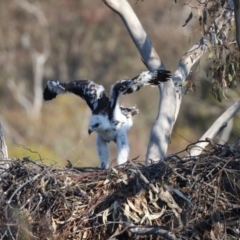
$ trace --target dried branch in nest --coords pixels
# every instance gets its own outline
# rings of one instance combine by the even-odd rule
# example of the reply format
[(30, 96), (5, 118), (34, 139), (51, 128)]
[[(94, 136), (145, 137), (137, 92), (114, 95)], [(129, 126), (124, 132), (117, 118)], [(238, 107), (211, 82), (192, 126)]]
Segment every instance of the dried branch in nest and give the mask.
[(239, 229), (240, 217), (240, 145), (238, 141), (234, 146), (220, 145), (197, 157), (181, 158), (177, 155), (173, 155), (165, 162), (161, 162), (148, 166), (144, 166), (134, 161), (130, 161), (125, 165), (102, 171), (95, 171), (99, 169), (75, 169), (69, 161), (68, 168), (64, 169), (50, 167), (35, 162), (28, 158), (21, 160), (13, 159), (9, 162), (10, 166), (0, 178), (0, 210), (2, 214), (0, 218), (0, 239), (7, 239), (135, 239), (138, 235), (146, 239), (236, 239), (240, 237)]

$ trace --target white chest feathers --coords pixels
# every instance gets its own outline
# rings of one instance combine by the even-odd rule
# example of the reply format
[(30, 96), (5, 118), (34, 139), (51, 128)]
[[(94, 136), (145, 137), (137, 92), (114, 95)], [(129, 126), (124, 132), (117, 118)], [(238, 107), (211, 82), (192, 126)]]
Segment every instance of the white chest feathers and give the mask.
[(122, 118), (119, 122), (119, 120), (115, 120), (115, 121), (110, 123), (110, 127), (103, 130), (96, 130), (96, 131), (104, 140), (109, 142), (112, 141), (116, 141), (117, 134), (120, 132), (126, 132), (130, 129), (133, 124), (132, 118), (127, 118), (124, 116), (125, 119)]

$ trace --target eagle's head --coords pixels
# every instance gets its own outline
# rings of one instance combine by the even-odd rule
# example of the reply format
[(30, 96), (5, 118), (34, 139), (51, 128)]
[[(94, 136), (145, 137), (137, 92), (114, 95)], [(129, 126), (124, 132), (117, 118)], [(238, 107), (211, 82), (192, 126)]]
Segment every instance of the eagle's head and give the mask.
[(107, 131), (110, 127), (110, 123), (107, 117), (108, 116), (98, 115), (92, 115), (92, 118), (91, 116), (88, 129), (88, 133), (90, 134), (95, 131), (98, 132), (102, 132)]

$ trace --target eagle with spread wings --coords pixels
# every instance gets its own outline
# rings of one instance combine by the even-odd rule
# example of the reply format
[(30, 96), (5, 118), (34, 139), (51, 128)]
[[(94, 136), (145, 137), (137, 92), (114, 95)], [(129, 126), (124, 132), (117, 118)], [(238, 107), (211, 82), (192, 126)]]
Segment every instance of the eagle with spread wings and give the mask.
[(171, 77), (170, 72), (166, 70), (159, 70), (151, 72), (146, 71), (131, 79), (125, 79), (117, 82), (111, 86), (110, 95), (110, 99), (106, 94), (103, 86), (89, 80), (77, 80), (65, 83), (53, 80), (48, 81), (43, 93), (43, 97), (46, 101), (54, 99), (59, 94), (72, 93), (82, 98), (87, 104), (92, 111), (92, 115), (89, 122), (88, 133), (97, 132), (96, 144), (97, 152), (101, 162), (102, 169), (107, 169), (109, 166), (109, 154), (108, 143), (113, 140), (117, 146), (117, 164), (119, 165), (125, 163), (128, 159), (130, 149), (128, 143), (127, 132), (133, 124), (133, 116), (137, 114), (138, 110), (134, 107), (124, 107), (119, 105), (119, 97), (125, 94), (129, 94), (140, 89), (142, 87), (148, 85), (157, 86), (162, 82), (168, 81)]

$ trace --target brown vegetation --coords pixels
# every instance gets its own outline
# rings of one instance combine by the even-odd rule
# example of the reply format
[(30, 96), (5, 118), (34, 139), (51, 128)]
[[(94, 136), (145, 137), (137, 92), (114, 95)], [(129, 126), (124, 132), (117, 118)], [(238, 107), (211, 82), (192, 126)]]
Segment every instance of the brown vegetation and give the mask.
[[(240, 141), (233, 145), (214, 145), (212, 150), (207, 151), (198, 158), (180, 158), (178, 154), (171, 155), (166, 160), (150, 166), (143, 166), (133, 160), (128, 162), (125, 166), (121, 166), (104, 171), (93, 169), (75, 169), (69, 161), (68, 167), (63, 169), (46, 166), (42, 163), (37, 163), (27, 158), (21, 160), (13, 159), (9, 162), (11, 167), (1, 174), (0, 189), (0, 209), (2, 213), (0, 219), (0, 232), (2, 239), (137, 239), (137, 235), (141, 235), (145, 239), (236, 239), (240, 237), (239, 229), (240, 203)], [(189, 146), (185, 151), (189, 151)], [(4, 164), (3, 159), (0, 164)]]

